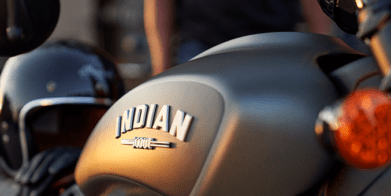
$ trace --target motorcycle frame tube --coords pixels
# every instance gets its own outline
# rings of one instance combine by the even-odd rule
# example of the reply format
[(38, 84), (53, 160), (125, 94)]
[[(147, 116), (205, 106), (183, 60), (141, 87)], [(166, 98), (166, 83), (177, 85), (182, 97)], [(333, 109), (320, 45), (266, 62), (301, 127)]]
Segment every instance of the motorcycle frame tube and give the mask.
[(390, 50), (391, 43), (389, 39), (389, 35), (391, 31), (391, 22), (390, 17), (391, 11), (387, 9), (391, 4), (385, 0), (377, 1), (370, 2), (358, 10), (358, 20), (359, 30), (356, 36), (366, 42), (371, 50), (377, 62), (379, 68), (383, 75), (389, 77), (390, 72), (391, 68)]
[(22, 160), (22, 165), (27, 164), (31, 157), (31, 152), (29, 152), (29, 147), (33, 145), (29, 139), (31, 133), (27, 130), (26, 123), (27, 115), (32, 111), (39, 108), (44, 107), (52, 106), (71, 105), (89, 105), (109, 107), (111, 106), (113, 102), (111, 99), (105, 98), (81, 97), (59, 97), (55, 98), (46, 98), (38, 99), (28, 102), (21, 110), (19, 114), (19, 129), (20, 139), (22, 154), (23, 162)]
[(388, 21), (378, 33), (371, 38), (370, 45), (371, 48), (377, 61), (378, 61), (378, 65), (384, 76), (389, 75), (391, 71), (391, 59), (389, 55), (388, 55), (390, 50), (391, 42), (389, 39), (389, 34), (391, 31), (391, 21)]

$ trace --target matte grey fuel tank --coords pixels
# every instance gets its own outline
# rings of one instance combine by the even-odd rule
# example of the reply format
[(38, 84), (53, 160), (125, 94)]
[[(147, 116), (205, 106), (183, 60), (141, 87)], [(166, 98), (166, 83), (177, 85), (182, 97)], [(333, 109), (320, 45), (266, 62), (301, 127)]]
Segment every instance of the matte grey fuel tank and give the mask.
[(329, 68), (319, 68), (319, 59), (332, 55), (360, 55), (336, 38), (321, 35), (300, 33), (269, 33), (239, 38), (210, 49), (189, 62), (175, 67), (155, 77), (126, 94), (109, 110), (97, 125), (84, 148), (76, 169), (76, 181), (87, 195), (113, 195), (117, 193), (147, 195), (293, 195), (303, 193), (323, 179), (334, 162), (321, 147), (316, 138), (314, 131), (314, 124), (320, 110), (325, 106), (334, 102), (339, 96), (333, 84), (324, 72)]

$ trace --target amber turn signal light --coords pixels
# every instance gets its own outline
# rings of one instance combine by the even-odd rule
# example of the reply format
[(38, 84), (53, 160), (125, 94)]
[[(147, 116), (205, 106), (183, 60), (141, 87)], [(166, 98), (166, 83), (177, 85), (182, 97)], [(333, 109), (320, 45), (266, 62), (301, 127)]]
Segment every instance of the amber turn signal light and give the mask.
[[(391, 101), (388, 95), (381, 91), (376, 89), (361, 89), (351, 93), (341, 102), (334, 107), (326, 107), (319, 115), (315, 129), (316, 133), (324, 138), (329, 138), (329, 142), (340, 157), (341, 157), (349, 164), (356, 168), (363, 169), (374, 169), (385, 165), (389, 163), (391, 159)], [(324, 134), (329, 134), (329, 137), (325, 137)]]

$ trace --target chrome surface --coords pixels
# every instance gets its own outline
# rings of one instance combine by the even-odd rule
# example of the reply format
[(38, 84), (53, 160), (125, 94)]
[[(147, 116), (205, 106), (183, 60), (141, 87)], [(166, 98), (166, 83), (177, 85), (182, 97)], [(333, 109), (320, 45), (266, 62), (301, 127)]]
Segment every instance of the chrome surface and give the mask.
[(177, 110), (177, 112), (175, 116), (169, 132), (171, 135), (176, 136), (179, 140), (184, 141), (185, 141), (189, 128), (193, 119), (193, 117), (187, 113), (185, 117), (185, 112), (181, 111), (182, 110)]
[(69, 105), (89, 105), (104, 106), (108, 107), (112, 105), (113, 101), (109, 99), (105, 98), (80, 97), (58, 97), (56, 98), (46, 98), (38, 99), (28, 102), (21, 110), (19, 114), (19, 129), (21, 146), (22, 152), (23, 162), (24, 164), (28, 162), (30, 158), (29, 151), (29, 146), (29, 142), (27, 138), (27, 134), (29, 134), (26, 129), (27, 129), (26, 124), (26, 116), (33, 110), (42, 107), (50, 106)]
[(50, 81), (46, 84), (46, 88), (48, 92), (53, 93), (57, 88), (57, 83), (54, 81)]
[(148, 109), (148, 105), (144, 104), (136, 107), (135, 117), (133, 127), (135, 129), (140, 128), (144, 128), (145, 126), (147, 114)]
[(1, 124), (2, 129), (5, 131), (7, 131), (9, 129), (9, 125), (7, 121), (3, 121)]
[(116, 130), (115, 134), (115, 138), (118, 139), (121, 135), (121, 126), (122, 116), (118, 116), (116, 122), (117, 122), (116, 125), (115, 131)]
[(169, 130), (169, 117), (168, 119), (170, 112), (170, 106), (168, 105), (163, 105), (162, 108), (159, 113), (154, 123), (153, 127), (154, 129), (158, 129), (161, 128), (161, 130), (168, 132)]
[(147, 104), (143, 104), (134, 108), (134, 107), (129, 110), (126, 110), (121, 117), (116, 119), (115, 136), (116, 140), (121, 137), (121, 133), (125, 133), (134, 129), (140, 129), (145, 127), (164, 131), (169, 133), (173, 136), (182, 141), (185, 141), (187, 134), (193, 119), (193, 116), (190, 115), (181, 110), (177, 110), (177, 111), (173, 120), (170, 128), (169, 129), (170, 105), (163, 105), (159, 113), (155, 119), (157, 104), (151, 104), (148, 106)]
[(8, 144), (10, 140), (9, 136), (6, 134), (5, 133), (2, 137), (3, 142), (6, 144)]
[(148, 114), (146, 125), (147, 128), (152, 128), (153, 124), (153, 122), (157, 106), (157, 104), (151, 104), (149, 109)]
[(121, 144), (126, 145), (131, 145), (136, 149), (154, 149), (154, 147), (159, 147), (170, 148), (170, 142), (155, 141), (155, 139), (153, 138), (140, 137), (136, 137), (133, 139), (125, 139), (121, 140)]
[(126, 110), (124, 113), (122, 119), (123, 117), (122, 124), (122, 133), (126, 133), (128, 131), (133, 130), (134, 117), (135, 109), (134, 107), (129, 110)]

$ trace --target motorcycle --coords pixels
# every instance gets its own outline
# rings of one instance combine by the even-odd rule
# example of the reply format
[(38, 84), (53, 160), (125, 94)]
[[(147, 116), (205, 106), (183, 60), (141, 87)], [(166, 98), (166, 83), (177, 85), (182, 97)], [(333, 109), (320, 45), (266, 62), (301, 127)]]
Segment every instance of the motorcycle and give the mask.
[(248, 36), (232, 40), (208, 50), (185, 63), (154, 77), (127, 93), (108, 110), (96, 126), (83, 149), (75, 170), (75, 180), (85, 195), (387, 195), (391, 191), (387, 184), (391, 175), (388, 171), (391, 156), (388, 112), (391, 107), (388, 93), (390, 88), (390, 39), (389, 2), (380, 0), (375, 1), (347, 0), (336, 1), (320, 0), (320, 4), (326, 13), (343, 29), (354, 33), (368, 44), (373, 54), (367, 55), (352, 49), (339, 39), (329, 36), (297, 32), (283, 33), (268, 33)]

